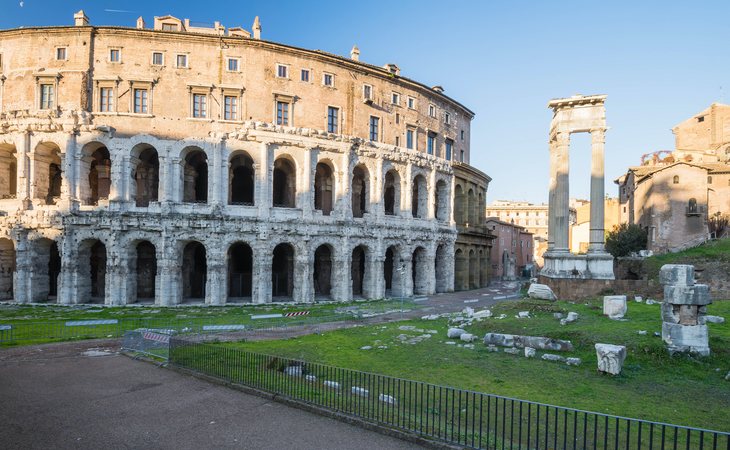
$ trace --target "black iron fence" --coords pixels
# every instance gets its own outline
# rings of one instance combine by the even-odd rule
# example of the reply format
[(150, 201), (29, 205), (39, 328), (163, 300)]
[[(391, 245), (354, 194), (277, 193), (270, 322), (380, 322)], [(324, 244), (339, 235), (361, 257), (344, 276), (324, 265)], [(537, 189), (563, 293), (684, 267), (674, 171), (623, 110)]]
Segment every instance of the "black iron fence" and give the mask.
[(609, 415), (543, 404), (324, 365), (244, 351), (237, 349), (179, 338), (171, 338), (169, 356), (170, 364), (227, 381), (283, 396), (344, 414), (448, 443), (474, 448), (495, 449), (584, 449), (588, 448), (611, 449), (730, 449), (730, 433), (707, 430)]

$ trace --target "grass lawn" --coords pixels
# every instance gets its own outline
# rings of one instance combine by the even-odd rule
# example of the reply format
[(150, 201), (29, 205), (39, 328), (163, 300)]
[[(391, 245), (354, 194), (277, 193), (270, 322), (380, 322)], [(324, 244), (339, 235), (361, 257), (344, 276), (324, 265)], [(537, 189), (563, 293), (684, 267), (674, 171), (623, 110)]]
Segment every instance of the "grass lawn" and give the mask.
[[(482, 337), (487, 332), (538, 335), (571, 340), (576, 350), (563, 355), (580, 357), (584, 362), (578, 367), (503, 353), (490, 353), (480, 341), (474, 350), (446, 344), (447, 319), (432, 321), (419, 320), (361, 327), (278, 341), (246, 342), (220, 344), (257, 352), (329, 364), (336, 366), (570, 407), (636, 418), (726, 431), (730, 430), (730, 381), (723, 380), (730, 367), (730, 323), (709, 324), (712, 355), (708, 357), (669, 356), (660, 337), (652, 335), (661, 329), (660, 306), (631, 302), (625, 321), (613, 321), (601, 315), (601, 301), (593, 300), (576, 304), (565, 302), (548, 303), (530, 300), (503, 302), (492, 308), (495, 315), (508, 314), (506, 319), (489, 318), (466, 329)], [(615, 377), (597, 373), (594, 346), (596, 342), (627, 345), (628, 354), (623, 373)], [(708, 306), (709, 313), (730, 318), (730, 301), (720, 301)], [(581, 315), (577, 322), (561, 326), (552, 313), (574, 311)], [(415, 344), (404, 344), (398, 335), (415, 336), (424, 334), (428, 330), (437, 330), (439, 334)], [(516, 319), (516, 312), (530, 310), (534, 318)], [(414, 326), (425, 332), (405, 331), (399, 328), (404, 325)], [(647, 335), (638, 335), (639, 330), (647, 330)], [(361, 350), (362, 346), (372, 346), (371, 350)]]
[(650, 279), (658, 279), (660, 268), (666, 264), (687, 264), (710, 263), (730, 263), (730, 239), (721, 239), (719, 240), (709, 241), (701, 245), (676, 253), (669, 253), (653, 256), (646, 259), (646, 264)]

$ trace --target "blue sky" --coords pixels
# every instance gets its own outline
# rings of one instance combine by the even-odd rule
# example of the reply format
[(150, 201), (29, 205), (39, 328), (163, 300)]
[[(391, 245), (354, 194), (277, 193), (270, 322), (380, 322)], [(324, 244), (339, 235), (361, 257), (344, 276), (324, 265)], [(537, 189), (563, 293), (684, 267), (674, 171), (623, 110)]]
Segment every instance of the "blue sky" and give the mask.
[[(346, 55), (355, 42), (361, 50), (361, 60), (378, 65), (395, 61), (404, 75), (430, 85), (443, 85), (445, 92), (477, 113), (472, 125), (472, 164), (492, 177), (487, 200), (508, 199), (541, 202), (547, 199), (548, 171), (547, 135), (552, 112), (546, 107), (549, 99), (577, 94), (607, 94), (606, 179), (606, 193), (617, 194), (613, 180), (647, 152), (674, 147), (671, 127), (716, 102), (730, 103), (730, 2), (646, 1), (449, 1), (412, 0), (324, 1), (239, 1), (235, 2), (195, 1), (75, 1), (23, 0), (0, 0), (0, 28), (71, 24), (74, 11), (84, 9), (94, 25), (132, 25), (140, 14), (151, 24), (153, 16), (169, 14), (207, 24), (219, 19), (225, 26), (242, 26), (249, 30), (256, 14), (261, 17), (264, 39)], [(571, 146), (571, 196), (587, 198), (589, 189), (590, 141), (587, 135), (574, 135)]]

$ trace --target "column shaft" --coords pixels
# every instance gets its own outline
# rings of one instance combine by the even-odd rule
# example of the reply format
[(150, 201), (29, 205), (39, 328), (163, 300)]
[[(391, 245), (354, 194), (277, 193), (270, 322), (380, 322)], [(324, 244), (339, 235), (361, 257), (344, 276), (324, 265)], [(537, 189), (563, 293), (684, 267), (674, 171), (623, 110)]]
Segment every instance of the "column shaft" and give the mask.
[(604, 252), (604, 153), (605, 129), (591, 130), (592, 144), (591, 185), (590, 198), (590, 220), (589, 253), (600, 253)]
[(569, 133), (558, 133), (555, 152), (556, 156), (556, 168), (555, 173), (556, 179), (554, 201), (554, 231), (553, 235), (554, 241), (554, 251), (559, 252), (569, 252), (569, 143)]

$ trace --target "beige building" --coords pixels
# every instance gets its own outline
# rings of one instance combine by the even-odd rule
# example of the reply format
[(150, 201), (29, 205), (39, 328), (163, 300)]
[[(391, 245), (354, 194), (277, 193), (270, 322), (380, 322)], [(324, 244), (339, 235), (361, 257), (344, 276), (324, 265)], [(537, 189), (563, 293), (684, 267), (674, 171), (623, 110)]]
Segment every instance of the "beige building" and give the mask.
[[(216, 24), (210, 28), (195, 27), (172, 16), (156, 17), (151, 28), (140, 18), (133, 28), (92, 26), (82, 11), (74, 16), (75, 26), (31, 27), (0, 31), (0, 286), (0, 297), (22, 302), (129, 304), (137, 302), (167, 305), (189, 302), (223, 303), (365, 298), (453, 291), (457, 235), (454, 194), (457, 184), (484, 202), (489, 177), (469, 167), (471, 110), (447, 96), (441, 87), (430, 87), (402, 76), (397, 65), (376, 66), (361, 62), (355, 46), (348, 58), (262, 40), (258, 17), (251, 31)], [(488, 250), (481, 232), (481, 240), (468, 243), (475, 252)]]
[(674, 127), (676, 150), (646, 154), (642, 158), (642, 165), (629, 168), (627, 173), (615, 180), (619, 187), (620, 217), (621, 222), (637, 224), (648, 231), (648, 249), (659, 253), (677, 251), (700, 244), (709, 238), (708, 218), (716, 214), (728, 214), (730, 210), (730, 105), (714, 104), (707, 109)]
[[(571, 224), (570, 233), (570, 239), (571, 245), (569, 250), (573, 253), (587, 253), (590, 241), (590, 201), (577, 199), (571, 199), (571, 207), (575, 209), (575, 222)], [(604, 203), (604, 230), (610, 231), (620, 223), (619, 206), (619, 202), (618, 198), (605, 198)]]

